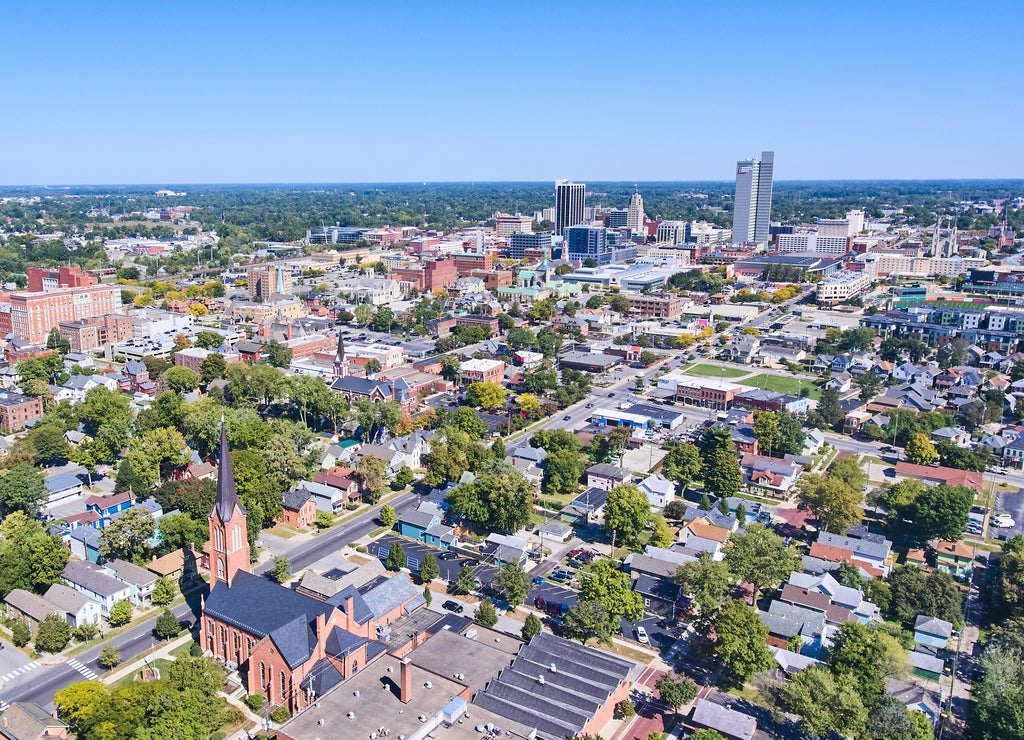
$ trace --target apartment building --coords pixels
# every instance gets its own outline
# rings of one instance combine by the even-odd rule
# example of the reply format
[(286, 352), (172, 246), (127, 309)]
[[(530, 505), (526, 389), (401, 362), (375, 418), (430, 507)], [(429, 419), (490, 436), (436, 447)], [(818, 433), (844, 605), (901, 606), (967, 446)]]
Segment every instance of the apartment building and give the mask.
[(819, 304), (833, 304), (840, 303), (854, 297), (867, 290), (871, 284), (874, 275), (867, 272), (855, 272), (847, 270), (843, 270), (817, 284), (816, 289), (816, 299)]
[(252, 299), (258, 296), (267, 301), (273, 294), (286, 295), (292, 295), (292, 278), (290, 269), (281, 265), (262, 268), (249, 269), (247, 273), (249, 295)]
[(677, 295), (656, 296), (652, 295), (638, 295), (634, 296), (628, 296), (630, 316), (664, 319), (671, 319), (681, 315), (683, 306), (683, 298)]
[(85, 287), (98, 284), (98, 279), (81, 271), (80, 267), (67, 267), (54, 268), (27, 268), (26, 273), (28, 279), (27, 292), (41, 292), (54, 290), (62, 288)]
[(62, 321), (57, 325), (60, 336), (68, 341), (73, 352), (90, 352), (107, 344), (121, 342), (133, 338), (134, 332), (132, 319), (124, 315), (111, 314), (105, 316), (88, 318), (77, 321)]
[(10, 433), (23, 428), (30, 421), (40, 419), (43, 413), (42, 398), (35, 398), (12, 392), (0, 392), (0, 428), (5, 433)]
[(83, 319), (121, 313), (122, 309), (120, 290), (117, 285), (92, 285), (83, 287), (60, 288), (39, 292), (17, 292), (10, 295), (10, 332), (32, 343), (43, 342), (51, 330), (62, 322), (78, 321)]
[(532, 232), (532, 226), (533, 220), (531, 216), (513, 215), (498, 213), (495, 218), (495, 228), (497, 235), (501, 238), (506, 238), (515, 233), (527, 233)]

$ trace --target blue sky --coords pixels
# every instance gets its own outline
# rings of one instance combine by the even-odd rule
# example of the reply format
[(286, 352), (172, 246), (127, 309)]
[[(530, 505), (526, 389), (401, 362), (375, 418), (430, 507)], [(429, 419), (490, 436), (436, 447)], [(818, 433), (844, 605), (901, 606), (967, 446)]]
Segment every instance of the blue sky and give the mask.
[(773, 147), (776, 151), (776, 179), (995, 178), (1024, 176), (1020, 67), (1004, 32), (1024, 22), (1024, 3), (898, 2), (553, 2), (280, 2), (19, 2), (5, 7), (0, 132), (0, 184), (527, 180), (731, 180), (735, 161)]

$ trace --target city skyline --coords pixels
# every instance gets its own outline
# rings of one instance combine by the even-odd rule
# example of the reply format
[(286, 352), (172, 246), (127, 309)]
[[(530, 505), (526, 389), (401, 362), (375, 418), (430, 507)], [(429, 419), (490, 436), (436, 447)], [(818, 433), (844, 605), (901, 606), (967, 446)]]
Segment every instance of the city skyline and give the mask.
[[(1024, 171), (1024, 149), (1011, 146), (1006, 122), (1020, 119), (1024, 106), (1013, 90), (1013, 65), (992, 65), (983, 54), (952, 54), (950, 48), (981, 48), (992, 43), (993, 17), (1005, 28), (1024, 19), (1019, 3), (983, 13), (957, 2), (888, 4), (852, 18), (844, 6), (794, 4), (785, 9), (745, 1), (710, 8), (649, 1), (634, 9), (651, 29), (687, 29), (685, 51), (665, 42), (631, 46), (613, 65), (593, 40), (616, 37), (619, 8), (609, 3), (550, 6), (527, 2), (518, 7), (521, 26), (508, 25), (503, 10), (483, 4), (344, 6), (318, 2), (250, 7), (244, 15), (220, 6), (185, 1), (174, 8), (93, 6), (64, 2), (42, 9), (29, 3), (5, 9), (9, 59), (18, 59), (21, 73), (7, 75), (5, 92), (12, 106), (0, 126), (2, 139), (15, 143), (0, 160), (0, 184), (185, 182), (189, 183), (535, 181), (570, 176), (581, 181), (727, 181), (734, 162), (764, 148), (787, 153), (776, 180), (1007, 178)], [(597, 126), (565, 106), (562, 79), (586, 86), (608, 104)], [(958, 90), (970, 90), (972, 100), (999, 101), (999, 115), (929, 115)], [(648, 106), (614, 108), (617, 89), (635, 89), (638, 74)], [(722, 95), (745, 100), (743, 112), (698, 104)], [(317, 45), (318, 32), (344, 28), (343, 43)], [(737, 18), (763, 42), (748, 44), (737, 30)], [(910, 33), (927, 17), (928, 33)]]

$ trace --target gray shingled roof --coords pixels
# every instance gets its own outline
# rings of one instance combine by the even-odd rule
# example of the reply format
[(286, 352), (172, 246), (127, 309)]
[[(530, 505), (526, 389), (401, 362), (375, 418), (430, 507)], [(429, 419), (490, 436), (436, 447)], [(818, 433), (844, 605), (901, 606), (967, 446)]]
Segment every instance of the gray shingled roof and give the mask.
[(311, 621), (319, 614), (329, 615), (334, 607), (245, 571), (237, 571), (230, 587), (223, 583), (215, 583), (206, 601), (204, 613), (221, 620), (261, 639), (304, 612)]
[(375, 618), (379, 619), (400, 605), (420, 594), (420, 590), (415, 587), (405, 573), (397, 573), (382, 583), (367, 591), (363, 594), (363, 598)]
[(46, 599), (21, 589), (14, 589), (3, 599), (6, 603), (36, 621), (41, 622), (50, 614), (62, 612), (60, 608)]
[(46, 599), (58, 607), (71, 614), (77, 614), (87, 604), (91, 602), (96, 603), (80, 592), (63, 584), (57, 583), (50, 586), (45, 595)]
[(104, 597), (112, 596), (122, 591), (127, 587), (125, 583), (105, 573), (101, 567), (87, 561), (69, 561), (62, 572), (62, 577), (69, 582), (80, 586), (92, 592)]
[(890, 541), (877, 542), (825, 532), (820, 532), (817, 541), (825, 544), (850, 550), (857, 554), (865, 556), (884, 560), (888, 555), (893, 545)]
[(953, 625), (949, 622), (941, 619), (925, 615), (919, 615), (915, 622), (914, 628), (915, 632), (920, 632), (949, 639), (952, 634)]
[(106, 567), (114, 571), (115, 577), (127, 583), (140, 587), (145, 587), (155, 583), (157, 579), (157, 575), (151, 571), (122, 560), (114, 560), (105, 563)]
[(753, 737), (757, 724), (754, 718), (746, 714), (715, 703), (707, 699), (698, 700), (692, 716), (692, 721), (701, 726), (713, 729), (728, 737), (748, 740)]

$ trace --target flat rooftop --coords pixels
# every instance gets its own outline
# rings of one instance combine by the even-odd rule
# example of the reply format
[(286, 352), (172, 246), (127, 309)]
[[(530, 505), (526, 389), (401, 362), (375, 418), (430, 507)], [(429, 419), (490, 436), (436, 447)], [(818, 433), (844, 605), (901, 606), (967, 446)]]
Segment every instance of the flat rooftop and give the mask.
[[(458, 681), (469, 685), (474, 694), (481, 690), (505, 668), (512, 664), (514, 655), (496, 646), (503, 644), (513, 645), (516, 653), (523, 643), (507, 635), (493, 635), (488, 631), (469, 629), (466, 634), (472, 634), (473, 638), (448, 630), (439, 631), (409, 654), (413, 664), (441, 675), (453, 677), (459, 675)], [(495, 644), (495, 638), (501, 642)]]

